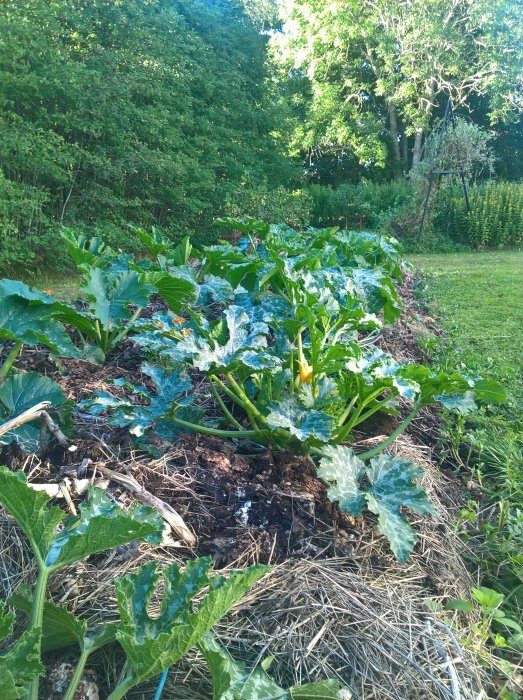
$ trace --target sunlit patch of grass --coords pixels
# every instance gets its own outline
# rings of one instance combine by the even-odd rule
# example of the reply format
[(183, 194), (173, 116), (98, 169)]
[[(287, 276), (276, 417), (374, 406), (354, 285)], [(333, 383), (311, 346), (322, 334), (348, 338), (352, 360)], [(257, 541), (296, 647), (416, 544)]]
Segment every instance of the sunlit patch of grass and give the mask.
[(27, 284), (41, 291), (45, 291), (52, 294), (62, 301), (71, 302), (75, 300), (81, 295), (79, 289), (82, 283), (82, 278), (74, 273), (66, 275), (48, 272), (39, 274), (33, 277), (25, 276), (20, 277)]
[[(523, 531), (520, 526), (523, 500), (523, 254), (520, 250), (471, 253), (414, 255), (409, 259), (423, 274), (420, 299), (428, 305), (448, 337), (443, 343), (435, 344), (432, 353), (434, 363), (443, 368), (465, 366), (470, 372), (501, 381), (508, 391), (509, 399), (505, 404), (483, 408), (478, 413), (459, 420), (449, 418), (446, 429), (448, 442), (466, 443), (471, 448), (464, 459), (483, 488), (486, 498), (477, 504), (478, 515), (474, 522), (478, 531), (477, 546), (478, 567), (483, 571), (481, 579), (506, 594), (518, 616), (523, 609)], [(459, 443), (453, 453), (459, 465)]]
[(423, 272), (424, 280), (427, 285), (426, 296), (432, 309), (439, 317), (440, 324), (449, 336), (450, 343), (446, 344), (445, 355), (448, 363), (461, 363), (473, 372), (494, 377), (504, 383), (514, 398), (521, 397), (523, 390), (522, 352), (523, 346), (523, 251), (496, 251), (469, 253), (420, 255), (411, 256), (410, 261)]

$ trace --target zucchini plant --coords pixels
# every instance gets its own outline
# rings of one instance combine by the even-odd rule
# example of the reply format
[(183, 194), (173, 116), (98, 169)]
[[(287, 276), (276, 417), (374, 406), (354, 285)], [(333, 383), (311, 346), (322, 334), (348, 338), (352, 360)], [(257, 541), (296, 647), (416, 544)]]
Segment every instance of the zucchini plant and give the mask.
[(31, 289), (21, 282), (3, 279), (0, 283), (0, 343), (10, 343), (10, 350), (0, 366), (0, 384), (4, 382), (20, 353), (24, 345), (34, 346), (41, 345), (48, 347), (56, 356), (79, 357), (79, 352), (65, 330), (61, 317), (62, 311), (56, 307), (54, 298), (49, 295)]
[[(115, 584), (119, 615), (118, 619), (93, 625), (45, 598), (48, 577), (70, 564), (96, 553), (137, 540), (160, 543), (163, 525), (158, 512), (144, 506), (136, 506), (125, 512), (98, 489), (91, 489), (89, 503), (80, 507), (78, 518), (67, 517), (59, 508), (48, 506), (48, 495), (33, 490), (26, 485), (24, 476), (1, 467), (0, 472), (0, 502), (15, 519), (29, 539), (38, 567), (38, 579), (34, 590), (24, 584), (5, 602), (0, 602), (0, 641), (12, 635), (14, 615), (7, 607), (13, 608), (28, 616), (28, 627), (0, 656), (0, 693), (5, 700), (27, 697), (31, 700), (38, 700), (39, 678), (46, 672), (41, 657), (45, 653), (76, 646), (80, 654), (63, 700), (73, 700), (87, 663), (94, 652), (110, 644), (119, 644), (126, 658), (120, 680), (110, 693), (107, 700), (120, 700), (134, 687), (159, 675), (176, 663), (191, 649), (197, 646), (205, 656), (211, 673), (214, 700), (260, 700), (264, 698), (295, 700), (317, 697), (336, 700), (342, 687), (336, 680), (284, 689), (273, 682), (262, 667), (247, 674), (242, 664), (235, 662), (210, 634), (211, 629), (268, 569), (262, 564), (231, 572), (228, 576), (210, 575), (212, 559), (204, 557), (188, 561), (183, 569), (176, 564), (169, 565), (161, 573), (162, 602), (159, 614), (152, 618), (149, 613), (150, 600), (159, 592), (159, 572), (156, 562), (146, 563), (135, 572), (116, 579)], [(200, 601), (196, 606), (192, 601), (197, 595)]]
[[(38, 700), (39, 677), (45, 672), (41, 659), (42, 653), (77, 644), (81, 655), (63, 700), (73, 700), (86, 663), (93, 652), (110, 643), (118, 643), (127, 658), (122, 679), (109, 695), (110, 700), (122, 698), (131, 688), (162, 673), (185, 655), (268, 569), (260, 565), (233, 572), (226, 578), (210, 575), (211, 560), (207, 557), (188, 562), (183, 571), (174, 563), (163, 571), (163, 600), (160, 615), (154, 618), (149, 617), (148, 606), (157, 586), (158, 574), (155, 562), (147, 563), (137, 571), (115, 581), (120, 619), (93, 627), (66, 610), (45, 599), (48, 577), (68, 565), (96, 553), (137, 540), (160, 543), (163, 526), (162, 519), (156, 511), (144, 506), (136, 506), (125, 512), (99, 489), (91, 489), (89, 503), (81, 506), (79, 517), (68, 517), (60, 508), (48, 506), (49, 496), (26, 486), (24, 475), (1, 468), (0, 473), (0, 502), (15, 519), (29, 540), (38, 568), (38, 578), (34, 591), (23, 586), (6, 604), (25, 612), (29, 620), (27, 629), (0, 657), (0, 692), (5, 700), (27, 697), (31, 700)], [(4, 639), (12, 632), (14, 615), (0, 602), (0, 638)], [(198, 605), (192, 606), (192, 599), (204, 589), (208, 589)]]
[[(155, 386), (149, 391), (130, 387), (139, 400), (118, 399), (109, 395), (96, 395), (83, 405), (93, 412), (107, 411), (112, 425), (127, 426), (137, 437), (152, 429), (166, 439), (186, 429), (217, 436), (252, 440), (265, 445), (308, 453), (319, 460), (318, 474), (327, 484), (330, 497), (351, 514), (360, 515), (364, 505), (378, 515), (378, 527), (389, 538), (395, 556), (404, 562), (415, 543), (415, 535), (400, 511), (404, 504), (421, 513), (432, 513), (431, 505), (413, 480), (421, 475), (418, 468), (402, 459), (379, 456), (428, 404), (438, 403), (462, 413), (475, 409), (475, 400), (504, 401), (504, 392), (498, 384), (458, 373), (444, 374), (425, 367), (400, 363), (374, 346), (382, 324), (396, 321), (402, 307), (394, 282), (402, 276), (401, 260), (396, 242), (377, 235), (339, 232), (335, 229), (298, 233), (283, 227), (270, 227), (260, 222), (223, 221), (246, 234), (236, 245), (226, 244), (204, 248), (197, 276), (198, 292), (190, 319), (174, 319), (162, 314), (146, 320), (135, 340), (165, 368), (143, 367)], [(352, 441), (355, 430), (380, 411), (399, 417), (398, 426), (381, 442), (357, 457), (346, 445)], [(224, 426), (205, 419), (188, 374), (195, 370), (204, 375), (222, 413)], [(408, 406), (407, 414), (400, 412), (400, 405)]]
[[(136, 262), (132, 256), (117, 253), (95, 238), (75, 237), (71, 231), (65, 230), (62, 237), (66, 246), (83, 277), (82, 293), (87, 301), (87, 309), (79, 309), (59, 301), (51, 294), (40, 292), (19, 281), (5, 279), (0, 281), (0, 341), (10, 341), (14, 344), (0, 369), (0, 382), (6, 377), (24, 344), (48, 346), (54, 354), (100, 362), (135, 329), (135, 325), (153, 293), (160, 295), (169, 307), (178, 313), (197, 294), (196, 285), (187, 273), (176, 274), (149, 268), (148, 261)], [(190, 243), (186, 241), (176, 255), (182, 261), (190, 254)], [(80, 342), (80, 347), (75, 346), (65, 327), (74, 329)]]

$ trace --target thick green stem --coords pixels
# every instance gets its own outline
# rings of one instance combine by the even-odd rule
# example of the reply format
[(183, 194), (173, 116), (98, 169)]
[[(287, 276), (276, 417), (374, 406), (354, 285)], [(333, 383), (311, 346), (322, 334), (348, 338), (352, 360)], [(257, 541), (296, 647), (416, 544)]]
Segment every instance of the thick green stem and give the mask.
[(302, 331), (300, 330), (297, 335), (296, 338), (297, 347), (298, 353), (298, 359), (301, 363), (302, 362), (304, 361), (303, 346)]
[[(244, 399), (240, 397), (235, 393), (221, 381), (218, 377), (214, 376), (213, 378), (220, 387), (237, 405), (241, 407), (246, 414), (251, 426), (254, 430), (259, 431), (259, 428), (252, 412), (249, 408), (245, 403)], [(245, 392), (238, 387), (244, 396)]]
[(120, 700), (135, 684), (134, 678), (131, 676), (127, 676), (113, 691), (107, 698), (107, 700)]
[(227, 395), (233, 401), (242, 408), (244, 408), (243, 401), (223, 382), (216, 376), (212, 374), (212, 379)]
[(294, 394), (295, 386), (294, 387), (295, 382), (294, 373), (294, 352), (291, 348), (290, 352), (289, 357), (290, 381), (290, 390), (291, 394)]
[(142, 307), (138, 307), (133, 314), (131, 318), (123, 329), (110, 341), (109, 346), (115, 346), (119, 344), (127, 335), (131, 329), (132, 325), (139, 317), (142, 311)]
[(230, 431), (217, 429), (206, 426), (191, 423), (187, 421), (180, 419), (175, 416), (170, 416), (170, 420), (183, 427), (194, 432), (197, 432), (217, 437), (226, 437), (242, 439), (248, 439), (258, 437), (260, 437), (260, 433), (254, 430), (236, 430)]
[(358, 425), (362, 423), (373, 415), (380, 410), (384, 406), (391, 401), (391, 397), (389, 396), (384, 399), (378, 402), (371, 408), (363, 414), (359, 416), (357, 420), (353, 425)]
[(22, 342), (16, 342), (10, 352), (6, 359), (0, 368), (0, 384), (2, 384), (21, 351), (23, 344)]
[(237, 421), (229, 410), (226, 406), (218, 392), (213, 383), (212, 378), (210, 378), (210, 385), (211, 389), (223, 412), (229, 421), (239, 429), (242, 430), (243, 426)]
[(79, 683), (82, 677), (90, 652), (84, 649), (81, 654), (79, 659), (74, 673), (72, 677), (68, 688), (64, 696), (63, 700), (74, 700), (75, 694)]
[(408, 426), (417, 415), (421, 407), (415, 406), (403, 422), (380, 444), (364, 453), (357, 455), (361, 460), (365, 460), (375, 456), (388, 447)]
[(357, 394), (356, 394), (351, 401), (345, 410), (341, 415), (338, 420), (337, 424), (340, 428), (347, 419), (355, 405), (359, 397)]
[(251, 401), (243, 389), (239, 385), (234, 378), (230, 372), (225, 375), (227, 379), (239, 397), (242, 399), (246, 412), (250, 412), (257, 418), (263, 421), (265, 420), (265, 417), (259, 410)]
[(105, 352), (104, 348), (103, 347), (103, 342), (102, 331), (99, 320), (97, 319), (96, 318), (94, 325), (97, 345)]
[[(38, 628), (42, 628), (44, 604), (47, 584), (49, 573), (49, 569), (44, 563), (39, 561), (39, 573), (36, 586), (34, 593), (32, 610), (29, 625), (29, 631)], [(28, 700), (38, 700), (39, 682), (39, 677), (38, 677), (30, 683), (28, 687)]]
[(345, 435), (349, 433), (357, 423), (361, 413), (365, 407), (378, 397), (379, 395), (383, 393), (383, 389), (378, 389), (371, 394), (360, 404), (351, 417), (348, 423), (342, 431)]

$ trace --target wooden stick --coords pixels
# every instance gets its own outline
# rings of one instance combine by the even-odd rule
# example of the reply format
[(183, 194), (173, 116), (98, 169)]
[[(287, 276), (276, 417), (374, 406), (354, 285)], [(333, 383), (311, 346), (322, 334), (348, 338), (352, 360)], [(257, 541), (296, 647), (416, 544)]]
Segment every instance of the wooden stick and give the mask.
[(51, 406), (51, 402), (44, 401), (27, 410), (15, 417), (0, 425), (0, 436), (23, 425), (34, 420), (38, 419), (43, 411)]
[(43, 401), (13, 418), (0, 425), (0, 436), (13, 430), (25, 424), (41, 418), (45, 425), (62, 446), (67, 443), (67, 439), (58, 426), (45, 409), (51, 407), (51, 403), (47, 401)]
[(180, 515), (168, 504), (142, 487), (134, 477), (122, 474), (103, 466), (95, 465), (103, 474), (121, 485), (143, 503), (157, 509), (176, 535), (190, 546), (195, 546), (197, 539), (189, 529)]

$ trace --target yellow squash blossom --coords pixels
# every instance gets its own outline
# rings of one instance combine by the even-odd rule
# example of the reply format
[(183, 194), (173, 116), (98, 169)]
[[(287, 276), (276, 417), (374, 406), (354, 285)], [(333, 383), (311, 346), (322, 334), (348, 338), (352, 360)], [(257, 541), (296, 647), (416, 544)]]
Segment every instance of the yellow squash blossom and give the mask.
[(297, 361), (299, 366), (300, 374), (300, 381), (303, 383), (310, 383), (312, 380), (313, 368), (310, 366), (305, 358), (301, 358), (303, 359)]

